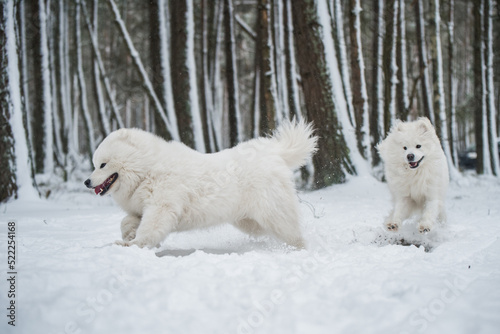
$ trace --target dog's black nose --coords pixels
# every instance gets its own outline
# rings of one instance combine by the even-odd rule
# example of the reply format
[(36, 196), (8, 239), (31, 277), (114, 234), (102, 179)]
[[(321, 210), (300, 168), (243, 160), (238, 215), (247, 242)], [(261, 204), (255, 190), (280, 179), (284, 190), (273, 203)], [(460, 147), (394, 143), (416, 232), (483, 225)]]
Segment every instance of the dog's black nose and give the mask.
[(407, 160), (410, 162), (414, 161), (415, 157), (413, 153), (412, 155), (411, 153), (407, 155)]
[(91, 181), (90, 179), (86, 179), (88, 180), (84, 181), (84, 185), (88, 188), (91, 188)]

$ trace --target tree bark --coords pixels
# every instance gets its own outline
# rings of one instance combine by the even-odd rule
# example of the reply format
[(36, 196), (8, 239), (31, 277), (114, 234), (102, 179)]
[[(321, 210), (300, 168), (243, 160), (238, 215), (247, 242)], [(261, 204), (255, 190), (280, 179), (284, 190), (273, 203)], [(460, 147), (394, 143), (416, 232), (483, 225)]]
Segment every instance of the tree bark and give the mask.
[(202, 80), (201, 84), (202, 88), (200, 93), (201, 97), (200, 99), (201, 103), (200, 110), (204, 135), (205, 147), (207, 153), (216, 151), (215, 138), (214, 138), (212, 121), (213, 113), (213, 103), (211, 87), (211, 81), (209, 69), (209, 64), (210, 62), (209, 55), (213, 53), (209, 53), (209, 36), (214, 27), (209, 23), (213, 20), (215, 10), (218, 6), (218, 0), (211, 6), (208, 5), (208, 0), (201, 0), (201, 11), (202, 57), (201, 72)]
[(370, 118), (370, 133), (372, 137), (371, 149), (372, 151), (372, 165), (376, 166), (380, 164), (381, 160), (377, 150), (376, 145), (382, 140), (383, 134), (383, 95), (382, 91), (383, 87), (382, 78), (382, 60), (383, 40), (382, 36), (383, 32), (383, 0), (374, 0), (374, 32), (373, 45), (374, 63), (372, 73), (372, 104)]
[(288, 103), (289, 105), (289, 118), (291, 119), (294, 117), (300, 121), (303, 117), (300, 106), (298, 80), (296, 70), (296, 66), (295, 49), (293, 35), (293, 24), (291, 8), (292, 4), (292, 0), (284, 0), (285, 44), (285, 49), (287, 86), (289, 99)]
[(262, 135), (268, 134), (270, 130), (274, 129), (276, 125), (275, 123), (276, 113), (275, 96), (272, 90), (272, 86), (274, 71), (272, 43), (272, 37), (270, 33), (271, 8), (269, 0), (259, 0), (258, 7), (258, 34), (256, 51), (258, 54), (258, 62), (257, 67), (260, 73), (259, 76), (260, 80), (259, 87), (259, 110), (260, 116), (259, 133)]
[(489, 150), (489, 161), (490, 159), (492, 173), (497, 176), (500, 175), (499, 156), (496, 134), (497, 133), (495, 116), (496, 114), (494, 97), (493, 66), (493, 60), (494, 56), (493, 51), (493, 21), (492, 23), (493, 7), (492, 0), (484, 0), (484, 43), (485, 47), (484, 51), (485, 69), (485, 77), (486, 87), (484, 87), (486, 95), (486, 116), (487, 120), (486, 124), (487, 128), (487, 134)]
[(313, 122), (319, 139), (318, 144), (319, 149), (312, 159), (315, 171), (314, 178), (314, 188), (320, 188), (325, 187), (334, 183), (341, 183), (345, 181), (345, 171), (352, 171), (347, 148), (338, 119), (333, 98), (333, 90), (328, 67), (325, 57), (325, 48), (323, 42), (322, 28), (318, 17), (316, 5), (313, 0), (292, 2), (292, 11), (295, 37), (297, 45), (297, 59), (302, 79), (305, 103), (309, 120)]
[(3, 92), (0, 95), (0, 171), (0, 203), (5, 202), (12, 198), (17, 198), (17, 192), (18, 190), (15, 169), (15, 159), (14, 138), (10, 121), (12, 111), (9, 90), (9, 84), (7, 44), (9, 38), (15, 37), (13, 36), (7, 36), (7, 27), (8, 13), (7, 6), (11, 5), (4, 1), (0, 1), (0, 92)]
[(384, 83), (384, 134), (388, 133), (395, 117), (396, 97), (396, 66), (396, 40), (397, 24), (396, 20), (398, 4), (396, 0), (387, 0), (384, 12), (385, 27), (385, 32), (383, 50), (383, 61)]
[(433, 124), (435, 124), (434, 113), (432, 107), (432, 97), (431, 91), (429, 85), (429, 78), (427, 56), (427, 52), (425, 34), (425, 22), (424, 17), (422, 0), (415, 0), (415, 11), (417, 27), (417, 43), (421, 80), (422, 97), (423, 105), (424, 116), (430, 119)]
[(408, 118), (409, 109), (408, 88), (406, 53), (406, 31), (405, 27), (406, 23), (405, 14), (405, 0), (397, 0), (399, 4), (397, 24), (397, 30), (396, 57), (398, 70), (397, 101), (397, 107), (396, 118), (406, 121)]
[(361, 8), (359, 0), (349, 0), (349, 20), (351, 51), (351, 72), (353, 105), (356, 128), (356, 135), (358, 148), (363, 158), (370, 160), (371, 153), (369, 139), (369, 129), (368, 106), (364, 63), (361, 39), (360, 14)]
[(449, 127), (448, 125), (450, 147), (451, 153), (455, 167), (458, 167), (458, 137), (456, 113), (456, 99), (455, 92), (456, 86), (454, 65), (455, 67), (454, 32), (454, 0), (448, 0), (449, 9), (448, 14), (448, 20), (447, 24), (448, 30), (448, 90), (449, 112)]
[(330, 15), (333, 21), (332, 24), (332, 29), (335, 40), (335, 46), (338, 59), (339, 69), (341, 76), (344, 95), (346, 101), (347, 113), (350, 122), (355, 128), (355, 119), (354, 108), (352, 104), (352, 92), (349, 77), (349, 69), (347, 55), (346, 44), (344, 32), (343, 13), (341, 1), (339, 0), (330, 0), (329, 5)]
[(162, 116), (158, 113), (154, 114), (155, 127), (157, 134), (168, 140), (172, 139), (179, 140), (179, 136), (177, 128), (177, 120), (174, 108), (171, 77), (170, 56), (168, 43), (169, 39), (168, 32), (169, 19), (167, 11), (166, 0), (153, 0), (149, 1), (150, 31), (151, 40), (150, 43), (150, 55), (152, 80), (153, 88), (165, 112), (171, 123), (172, 128), (170, 132), (163, 124)]
[[(159, 4), (160, 0), (151, 0), (148, 7), (149, 11), (150, 52), (149, 53), (151, 72), (151, 81), (153, 85), (153, 88), (164, 110), (167, 110), (166, 106), (167, 104), (165, 95), (163, 94), (165, 82), (162, 70), (162, 50), (161, 48), (162, 42), (160, 34), (160, 30), (165, 28), (161, 26), (160, 15), (160, 8)], [(167, 140), (171, 140), (172, 138), (166, 127), (163, 126), (163, 121), (161, 117), (157, 112), (154, 116), (156, 134), (157, 134)]]
[(484, 140), (485, 122), (484, 123), (485, 109), (484, 80), (483, 39), (483, 8), (484, 0), (474, 0), (473, 10), (474, 16), (474, 100), (474, 125), (477, 157), (476, 162), (476, 172), (479, 174), (485, 174), (485, 153), (488, 142)]
[(187, 5), (186, 1), (170, 0), (172, 32), (171, 37), (171, 50), (176, 50), (172, 54), (171, 61), (173, 89), (175, 108), (181, 141), (194, 149), (195, 144), (192, 114), (191, 115), (190, 97), (189, 93), (191, 88), (189, 78), (189, 71), (187, 67), (187, 21), (186, 17), (187, 9)]
[(92, 156), (95, 149), (94, 128), (92, 119), (88, 105), (87, 96), (86, 83), (84, 75), (82, 50), (83, 44), (81, 38), (81, 28), (80, 21), (81, 3), (77, 3), (75, 14), (75, 40), (77, 64), (76, 63), (78, 80), (79, 100), (80, 109), (86, 130), (86, 139), (87, 137), (86, 152), (91, 162), (92, 160)]
[(50, 71), (48, 55), (48, 48), (46, 24), (46, 19), (45, 0), (39, 0), (36, 2), (31, 2), (34, 17), (39, 21), (34, 26), (33, 33), (35, 34), (33, 38), (36, 42), (35, 48), (36, 52), (34, 59), (35, 101), (35, 110), (33, 120), (33, 137), (38, 139), (34, 142), (35, 154), (35, 164), (36, 172), (41, 173), (45, 172), (51, 173), (54, 167), (53, 162), (53, 139), (52, 116), (52, 100), (50, 85)]
[(239, 92), (236, 57), (234, 29), (234, 21), (233, 4), (232, 0), (224, 0), (224, 19), (225, 41), (226, 76), (227, 87), (228, 91), (228, 101), (229, 131), (230, 147), (236, 146), (238, 142), (242, 140), (242, 131), (241, 118), (239, 104)]

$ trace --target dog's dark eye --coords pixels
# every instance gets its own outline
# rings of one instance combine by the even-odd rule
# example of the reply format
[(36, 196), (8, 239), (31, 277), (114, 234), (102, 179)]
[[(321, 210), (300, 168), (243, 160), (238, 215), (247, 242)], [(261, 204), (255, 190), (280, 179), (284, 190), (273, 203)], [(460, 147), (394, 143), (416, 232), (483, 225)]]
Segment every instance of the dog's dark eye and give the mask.
[(102, 163), (100, 166), (100, 169), (104, 168), (106, 165), (106, 163)]
[(407, 147), (406, 146), (402, 147), (405, 149), (403, 150), (407, 150)]
[(418, 149), (421, 148), (421, 145), (416, 145), (417, 150)]

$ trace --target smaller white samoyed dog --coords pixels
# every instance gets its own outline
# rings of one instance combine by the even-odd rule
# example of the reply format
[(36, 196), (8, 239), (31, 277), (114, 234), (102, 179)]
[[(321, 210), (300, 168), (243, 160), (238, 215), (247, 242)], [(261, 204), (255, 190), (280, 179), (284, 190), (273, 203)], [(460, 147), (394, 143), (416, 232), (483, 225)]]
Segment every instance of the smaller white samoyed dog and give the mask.
[(157, 136), (139, 129), (119, 129), (108, 135), (94, 152), (93, 159), (94, 171), (84, 183), (98, 195), (110, 194), (127, 215), (121, 222), (122, 240), (115, 242), (122, 246), (156, 247), (172, 232), (208, 227), (229, 222), (242, 231), (255, 236), (266, 234), (274, 236), (290, 245), (300, 248), (305, 247), (299, 223), (299, 204), (293, 180), (292, 169), (302, 166), (316, 151), (317, 137), (313, 136), (313, 126), (304, 122), (286, 122), (270, 137), (253, 139), (217, 153), (209, 154), (200, 153), (179, 142), (168, 142)]
[(446, 222), (445, 198), (449, 181), (449, 176), (447, 162), (438, 137), (429, 119), (425, 118), (420, 118), (412, 122), (396, 121), (385, 140), (380, 143), (377, 148), (384, 163), (385, 175), (394, 203), (394, 208), (385, 221), (385, 225), (389, 231), (397, 231), (403, 221), (415, 214), (422, 214), (417, 228), (422, 233), (429, 232), (437, 221)]

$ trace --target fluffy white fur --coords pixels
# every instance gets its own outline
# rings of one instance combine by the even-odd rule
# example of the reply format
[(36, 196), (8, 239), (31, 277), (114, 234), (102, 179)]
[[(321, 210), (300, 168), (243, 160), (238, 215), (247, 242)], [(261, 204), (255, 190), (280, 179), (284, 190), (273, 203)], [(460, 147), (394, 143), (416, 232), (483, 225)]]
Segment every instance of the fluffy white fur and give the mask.
[(436, 221), (446, 221), (445, 206), (445, 198), (449, 180), (447, 162), (438, 137), (430, 121), (426, 118), (420, 118), (413, 122), (405, 122), (397, 121), (384, 141), (378, 145), (378, 150), (384, 162), (385, 174), (389, 188), (393, 198), (394, 208), (386, 220), (385, 225), (390, 230), (396, 231), (404, 220), (417, 213), (421, 213), (418, 229), (422, 233), (430, 231)]
[(118, 244), (127, 246), (132, 245), (155, 247), (165, 239), (170, 232), (208, 227), (223, 223), (231, 223), (239, 229), (251, 235), (270, 234), (298, 248), (305, 247), (299, 224), (298, 200), (292, 179), (292, 169), (301, 166), (316, 150), (316, 142), (311, 125), (300, 122), (283, 124), (270, 138), (254, 139), (217, 153), (203, 154), (193, 150), (180, 142), (168, 142), (150, 133), (137, 129), (120, 129), (107, 136), (94, 153), (93, 162), (95, 169), (85, 184), (102, 195), (108, 192), (127, 214), (121, 223), (122, 239)]

